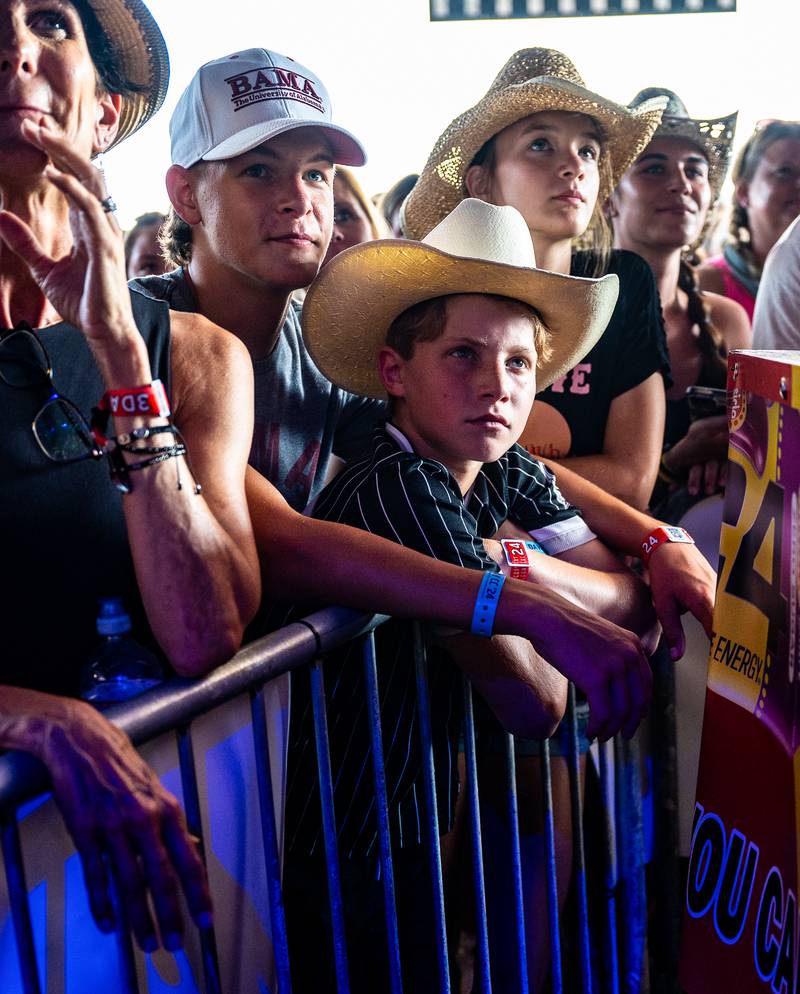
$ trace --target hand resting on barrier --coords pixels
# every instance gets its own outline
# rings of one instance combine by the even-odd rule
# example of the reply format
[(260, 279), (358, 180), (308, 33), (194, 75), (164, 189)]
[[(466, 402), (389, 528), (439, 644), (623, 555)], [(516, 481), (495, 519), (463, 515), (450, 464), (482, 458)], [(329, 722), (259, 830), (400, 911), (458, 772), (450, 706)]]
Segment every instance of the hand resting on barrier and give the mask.
[[(606, 641), (591, 648), (593, 640), (582, 624), (576, 623), (575, 638), (566, 630), (553, 648), (544, 651), (538, 638), (531, 641), (550, 664), (573, 680), (589, 699), (591, 714), (589, 731), (603, 740), (621, 730), (626, 737), (632, 735), (648, 707), (650, 690), (650, 671), (646, 662), (643, 670), (641, 663), (644, 653), (654, 651), (659, 631), (646, 586), (596, 539), (555, 556), (533, 553), (529, 557), (529, 577), (524, 582), (556, 593), (597, 620), (611, 626), (611, 631), (598, 630), (597, 639)], [(509, 570), (498, 541), (483, 540), (487, 551), (505, 573)], [(529, 538), (527, 534), (511, 522), (505, 522), (498, 534), (508, 538)], [(623, 629), (636, 648), (635, 656), (629, 656), (619, 634)]]
[(172, 951), (183, 946), (183, 924), (178, 892), (183, 889), (192, 916), (200, 928), (211, 925), (211, 900), (196, 840), (190, 835), (179, 803), (163, 786), (124, 733), (85, 702), (4, 686), (0, 714), (0, 746), (30, 752), (45, 764), (52, 781), (53, 793), (81, 859), (92, 913), (101, 931), (110, 932), (120, 925), (111, 896), (111, 876), (116, 884), (119, 903), (141, 948), (150, 953), (161, 945)]
[[(698, 619), (710, 638), (716, 585), (716, 574), (696, 546), (676, 543), (666, 543), (657, 549), (648, 562), (648, 576), (653, 604), (674, 661), (681, 658), (685, 650), (685, 640), (680, 618), (687, 610)], [(625, 504), (563, 466), (554, 465), (550, 467), (556, 470), (559, 489), (569, 501), (582, 509), (587, 524), (606, 544), (620, 554), (639, 556), (642, 539), (651, 531), (665, 523)]]

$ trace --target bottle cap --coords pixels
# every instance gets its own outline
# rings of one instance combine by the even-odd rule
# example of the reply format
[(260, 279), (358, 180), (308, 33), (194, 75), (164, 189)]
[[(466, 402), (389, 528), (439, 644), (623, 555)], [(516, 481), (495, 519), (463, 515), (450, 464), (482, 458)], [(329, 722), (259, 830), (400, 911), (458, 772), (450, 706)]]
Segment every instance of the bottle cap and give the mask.
[(121, 596), (100, 598), (99, 611), (96, 624), (97, 633), (104, 636), (121, 635), (131, 631), (132, 625), (130, 617), (126, 611)]

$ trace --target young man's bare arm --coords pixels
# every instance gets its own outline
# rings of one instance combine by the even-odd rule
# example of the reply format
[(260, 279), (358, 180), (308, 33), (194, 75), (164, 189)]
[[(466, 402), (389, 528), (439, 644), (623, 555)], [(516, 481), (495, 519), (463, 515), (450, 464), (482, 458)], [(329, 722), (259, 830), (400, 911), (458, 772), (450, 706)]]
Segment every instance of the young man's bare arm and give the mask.
[[(171, 313), (174, 421), (186, 441), (189, 462), (180, 459), (183, 488), (177, 491), (177, 460), (132, 475), (135, 490), (124, 499), (127, 527), (141, 593), (152, 629), (176, 669), (185, 675), (196, 675), (229, 658), (238, 649), (245, 626), (255, 614), (261, 595), (257, 555), (244, 490), (244, 481), (253, 423), (252, 365), (246, 350), (236, 338), (197, 315)], [(200, 495), (193, 493), (195, 479), (203, 487)]]

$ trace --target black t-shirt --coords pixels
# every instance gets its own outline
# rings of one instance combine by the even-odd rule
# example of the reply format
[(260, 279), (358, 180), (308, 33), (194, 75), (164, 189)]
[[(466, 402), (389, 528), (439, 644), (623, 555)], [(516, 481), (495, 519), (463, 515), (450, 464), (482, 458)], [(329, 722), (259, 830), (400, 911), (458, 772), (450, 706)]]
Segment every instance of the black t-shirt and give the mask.
[[(612, 400), (640, 384), (655, 372), (661, 372), (668, 386), (670, 382), (668, 352), (659, 296), (651, 268), (640, 256), (624, 250), (613, 250), (607, 272), (618, 274), (620, 285), (619, 297), (608, 326), (599, 341), (580, 364), (537, 396), (535, 414), (537, 440), (536, 453), (546, 457), (594, 455), (603, 451), (606, 426)], [(593, 276), (594, 256), (588, 252), (578, 252), (573, 257), (571, 276)]]
[[(49, 461), (37, 444), (30, 426), (49, 394), (47, 384), (18, 390), (0, 381), (0, 404), (4, 417), (4, 430), (0, 435), (0, 526), (3, 538), (3, 577), (0, 615), (3, 643), (0, 658), (0, 682), (60, 694), (77, 695), (79, 671), (98, 641), (95, 624), (100, 596), (121, 595), (133, 621), (136, 640), (153, 645), (137, 586), (123, 512), (122, 496), (110, 481), (107, 460), (88, 460), (66, 464)], [(88, 418), (106, 388), (83, 333), (65, 321), (36, 331), (51, 358), (54, 386)], [(170, 326), (167, 305), (131, 293), (134, 319), (147, 345), (154, 378), (160, 378), (170, 392)]]

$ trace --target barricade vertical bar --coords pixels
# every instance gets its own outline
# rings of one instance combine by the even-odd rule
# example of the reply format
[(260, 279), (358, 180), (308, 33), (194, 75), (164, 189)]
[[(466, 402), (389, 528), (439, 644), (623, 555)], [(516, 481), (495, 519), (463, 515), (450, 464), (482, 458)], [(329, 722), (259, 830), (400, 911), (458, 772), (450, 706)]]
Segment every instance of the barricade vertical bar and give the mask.
[(333, 790), (322, 665), (320, 660), (315, 660), (310, 670), (312, 702), (315, 728), (320, 794), (333, 938), (335, 968), (338, 994), (349, 994), (347, 956), (340, 871), (339, 866)]
[(12, 815), (8, 820), (4, 820), (0, 828), (5, 872), (17, 949), (19, 967), (25, 994), (41, 994), (27, 888), (16, 816)]
[(549, 931), (551, 958), (551, 982), (553, 994), (562, 994), (563, 988), (559, 922), (558, 894), (555, 846), (555, 835), (549, 741), (545, 738), (541, 743), (541, 766), (545, 824), (545, 847), (547, 882), (547, 896)]
[(653, 698), (650, 711), (652, 751), (652, 792), (654, 808), (654, 861), (652, 883), (653, 926), (650, 932), (653, 974), (650, 980), (655, 984), (676, 985), (680, 940), (681, 918), (683, 896), (680, 891), (679, 846), (675, 667), (663, 638), (651, 659), (653, 674)]
[(425, 794), (428, 817), (426, 822), (430, 872), (432, 884), (437, 946), (437, 961), (439, 972), (440, 994), (450, 994), (450, 987), (441, 856), (439, 842), (438, 807), (436, 797), (431, 728), (425, 644), (420, 624), (414, 623), (414, 647), (417, 699)]
[(642, 978), (647, 939), (647, 903), (644, 871), (645, 859), (641, 804), (642, 793), (639, 772), (640, 756), (636, 740), (627, 741), (618, 736), (614, 741), (616, 816), (619, 840), (622, 916), (625, 926), (622, 941), (622, 988), (628, 994), (638, 994), (642, 986)]
[[(188, 727), (183, 727), (177, 730), (177, 739), (184, 809), (189, 830), (199, 841), (199, 848), (204, 865), (206, 862), (200, 803), (191, 733)], [(206, 994), (221, 994), (221, 985), (215, 932), (213, 927), (199, 930)]]
[(120, 994), (138, 994), (139, 989), (137, 970), (130, 925), (125, 904), (120, 898), (120, 891), (118, 882), (114, 873), (109, 871), (110, 888), (112, 893), (116, 923), (116, 940), (121, 972), (122, 986)]
[(491, 994), (491, 977), (482, 844), (473, 710), (472, 689), (467, 677), (463, 677), (465, 756), (466, 754), (467, 800), (469, 806), (472, 835), (472, 862), (475, 903), (477, 952), (477, 968), (479, 974), (482, 994)]
[(600, 780), (603, 803), (606, 866), (605, 871), (606, 905), (606, 962), (609, 981), (608, 989), (614, 994), (619, 994), (619, 973), (616, 918), (616, 890), (617, 875), (615, 845), (610, 826), (610, 819), (614, 811), (613, 792), (609, 771), (609, 749), (612, 743), (599, 743)]
[(377, 816), (387, 935), (388, 961), (391, 994), (402, 994), (402, 981), (391, 844), (387, 799), (376, 663), (374, 632), (370, 632), (363, 640), (363, 659), (375, 783), (375, 799)]
[(271, 929), (279, 994), (291, 994), (290, 964), (284, 907), (281, 884), (281, 867), (278, 847), (265, 708), (263, 686), (251, 694), (250, 702), (256, 765), (256, 776), (259, 800), (260, 818), (270, 912)]
[(573, 841), (573, 876), (576, 888), (578, 911), (578, 940), (581, 968), (583, 994), (592, 994), (591, 952), (589, 924), (586, 868), (583, 825), (583, 812), (581, 795), (579, 751), (576, 704), (576, 694), (574, 684), (570, 683), (568, 687), (568, 706), (567, 713), (569, 738), (568, 743), (568, 763)]
[(514, 737), (507, 733), (505, 745), (506, 751), (506, 772), (508, 788), (508, 816), (514, 892), (515, 920), (517, 941), (519, 994), (529, 994), (527, 970), (527, 957), (523, 895), (521, 858), (515, 764)]

